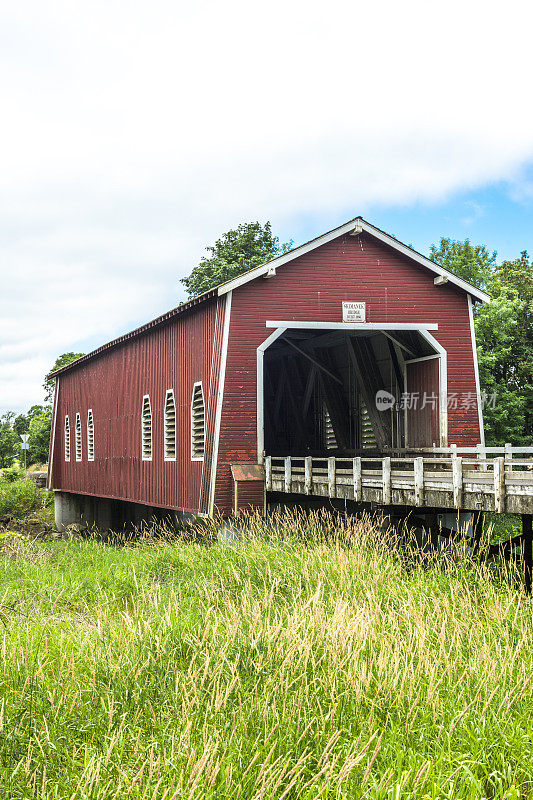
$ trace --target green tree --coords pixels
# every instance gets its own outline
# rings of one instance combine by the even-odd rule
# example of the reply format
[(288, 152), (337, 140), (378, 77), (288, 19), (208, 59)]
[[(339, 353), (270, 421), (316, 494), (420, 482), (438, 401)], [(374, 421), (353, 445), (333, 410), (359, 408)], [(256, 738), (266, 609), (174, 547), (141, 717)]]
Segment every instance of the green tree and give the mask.
[(448, 238), (441, 237), (439, 246), (431, 245), (430, 252), (431, 259), (459, 277), (480, 289), (486, 289), (491, 279), (496, 266), (497, 255), (496, 250), (491, 254), (484, 245), (472, 245), (468, 239), (462, 242)]
[(490, 304), (485, 304), (480, 308), (475, 321), (481, 387), (496, 400), (483, 410), (488, 444), (501, 445), (507, 442), (518, 445), (531, 445), (533, 441), (533, 266), (524, 250), (518, 259), (504, 262), (496, 268), (488, 287), (492, 300)]
[(30, 424), (33, 417), (43, 412), (46, 407), (42, 405), (33, 405), (26, 414), (19, 414), (14, 420), (12, 426), (13, 428), (19, 436), (29, 432)]
[[(69, 352), (58, 356), (54, 364), (49, 372), (53, 372), (71, 363), (86, 354), (80, 353)], [(55, 387), (55, 378), (51, 378), (46, 375), (43, 387), (45, 391), (45, 403), (52, 403)]]
[(28, 453), (28, 463), (33, 464), (37, 463), (40, 464), (48, 461), (50, 439), (52, 419), (52, 406), (45, 406), (40, 413), (34, 414), (31, 418), (29, 426)]
[(187, 291), (189, 297), (195, 297), (229, 280), (282, 254), (291, 248), (292, 243), (280, 244), (278, 237), (272, 234), (271, 223), (267, 222), (264, 226), (257, 222), (240, 224), (237, 229), (228, 231), (214, 245), (206, 248), (210, 254), (209, 258), (204, 256), (188, 277), (181, 280)]
[(13, 463), (15, 459), (20, 459), (21, 455), (21, 442), (19, 436), (13, 428), (13, 424), (14, 412), (7, 412), (0, 417), (0, 468), (10, 467)]

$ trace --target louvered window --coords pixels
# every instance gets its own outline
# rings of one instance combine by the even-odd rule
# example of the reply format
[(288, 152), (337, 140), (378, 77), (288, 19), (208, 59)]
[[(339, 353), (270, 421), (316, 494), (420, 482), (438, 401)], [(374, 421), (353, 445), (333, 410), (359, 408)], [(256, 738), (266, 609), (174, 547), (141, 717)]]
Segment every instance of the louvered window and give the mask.
[(75, 440), (76, 448), (76, 461), (81, 463), (82, 459), (82, 434), (81, 417), (79, 413), (77, 413), (76, 416)]
[(324, 406), (324, 432), (325, 446), (327, 450), (332, 450), (337, 449), (337, 443), (330, 415), (328, 410), (326, 406)]
[(93, 414), (92, 409), (89, 409), (87, 419), (87, 453), (88, 461), (94, 461), (94, 425)]
[(363, 449), (377, 449), (377, 443), (372, 426), (366, 405), (361, 398), (360, 410), (361, 408), (361, 443)]
[(152, 413), (149, 395), (143, 396), (142, 415), (142, 461), (152, 461)]
[(70, 427), (69, 418), (67, 414), (65, 417), (64, 439), (65, 459), (66, 462), (70, 462)]
[(168, 389), (166, 393), (164, 415), (164, 455), (165, 461), (176, 461), (176, 408), (173, 390)]
[(191, 460), (202, 460), (204, 456), (205, 442), (205, 410), (202, 383), (194, 383), (191, 407)]

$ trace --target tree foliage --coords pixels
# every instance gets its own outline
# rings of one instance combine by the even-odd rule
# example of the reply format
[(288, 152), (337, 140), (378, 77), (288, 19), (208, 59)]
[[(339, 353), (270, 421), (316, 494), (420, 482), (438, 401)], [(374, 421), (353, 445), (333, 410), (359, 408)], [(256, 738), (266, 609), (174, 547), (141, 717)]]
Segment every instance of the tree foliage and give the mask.
[(490, 253), (484, 245), (472, 245), (468, 239), (463, 242), (441, 237), (439, 246), (432, 245), (430, 249), (430, 258), (441, 266), (480, 289), (486, 289), (496, 265), (497, 255), (496, 251)]
[(191, 298), (197, 296), (262, 264), (282, 254), (291, 248), (292, 243), (280, 244), (278, 237), (273, 235), (270, 221), (263, 225), (258, 222), (242, 224), (224, 234), (214, 245), (206, 248), (210, 256), (204, 256), (188, 277), (181, 280)]
[(10, 467), (13, 463), (15, 459), (20, 459), (21, 453), (21, 441), (19, 436), (13, 427), (13, 420), (15, 416), (13, 412), (7, 412), (0, 417), (0, 468)]
[[(67, 352), (59, 356), (50, 370), (50, 373), (62, 368), (62, 367), (66, 366), (86, 354), (83, 353)], [(45, 391), (45, 403), (52, 403), (55, 386), (55, 378), (51, 378), (47, 376), (43, 384), (43, 387)]]
[(519, 258), (497, 264), (497, 252), (490, 253), (484, 245), (472, 245), (467, 239), (463, 242), (441, 238), (439, 247), (431, 246), (430, 257), (460, 277), (489, 292), (492, 298), (491, 304), (475, 304), (475, 325), (481, 389), (485, 396), (492, 399), (484, 408), (485, 431), (487, 444), (497, 446), (509, 442), (516, 445), (533, 445), (533, 265), (526, 251), (521, 252)]
[(41, 412), (33, 415), (30, 420), (28, 434), (29, 432), (28, 446), (28, 460), (30, 464), (39, 464), (48, 462), (52, 417), (52, 407), (48, 405), (43, 407)]

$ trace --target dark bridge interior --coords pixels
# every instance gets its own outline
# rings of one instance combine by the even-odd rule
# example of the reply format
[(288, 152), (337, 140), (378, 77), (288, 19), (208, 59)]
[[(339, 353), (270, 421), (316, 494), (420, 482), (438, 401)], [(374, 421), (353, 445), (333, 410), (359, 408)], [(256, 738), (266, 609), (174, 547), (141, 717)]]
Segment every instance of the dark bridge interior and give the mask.
[[(417, 331), (367, 332), (289, 329), (265, 351), (264, 368), (264, 404), (265, 450), (267, 455), (353, 456), (362, 453), (377, 454), (405, 447), (405, 414), (399, 403), (405, 390), (405, 361), (433, 354), (431, 346)], [(395, 400), (385, 397), (382, 410), (375, 405), (377, 392), (388, 392)]]

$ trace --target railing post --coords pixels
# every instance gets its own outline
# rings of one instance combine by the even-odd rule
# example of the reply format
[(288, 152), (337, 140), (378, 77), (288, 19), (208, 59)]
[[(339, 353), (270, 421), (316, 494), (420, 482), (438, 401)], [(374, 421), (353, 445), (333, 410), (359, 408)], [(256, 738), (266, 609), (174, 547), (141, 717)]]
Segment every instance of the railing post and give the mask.
[(334, 499), (335, 495), (335, 457), (328, 457), (328, 477), (329, 497)]
[(290, 494), (291, 488), (291, 457), (287, 456), (284, 461), (285, 471), (284, 479), (285, 485), (285, 492)]
[(455, 451), (452, 458), (452, 472), (453, 488), (454, 506), (458, 509), (460, 509), (462, 505), (463, 495), (463, 481), (462, 458), (456, 455)]
[[(486, 459), (486, 451), (485, 446), (480, 443), (476, 445), (476, 454), (478, 459)], [(488, 467), (487, 463), (482, 463), (480, 467), (482, 471), (487, 471)]]
[(494, 493), (495, 511), (502, 514), (505, 510), (505, 471), (504, 467), (505, 461), (504, 457), (498, 457), (494, 459)]
[[(512, 460), (512, 453), (511, 449), (512, 445), (510, 443), (506, 443), (505, 446), (505, 451), (504, 456), (506, 461), (511, 462)], [(509, 464), (510, 469), (512, 472), (512, 464), (513, 463)]]
[(354, 500), (359, 503), (362, 502), (362, 476), (361, 457), (355, 457), (353, 460), (353, 480)]
[(416, 457), (414, 460), (414, 473), (415, 495), (415, 504), (418, 506), (423, 505), (424, 499), (424, 464), (423, 457)]
[(383, 495), (383, 502), (386, 506), (391, 504), (391, 457), (384, 457), (382, 460), (382, 473)]
[(268, 455), (265, 459), (265, 480), (266, 490), (271, 492), (272, 488), (272, 457)]
[(304, 486), (305, 494), (310, 494), (312, 489), (312, 457), (309, 456), (304, 458), (305, 470)]

